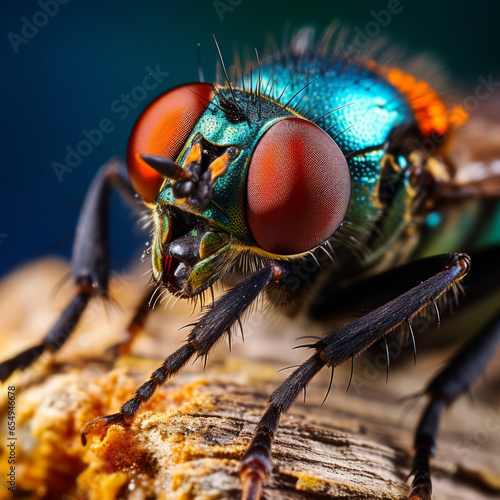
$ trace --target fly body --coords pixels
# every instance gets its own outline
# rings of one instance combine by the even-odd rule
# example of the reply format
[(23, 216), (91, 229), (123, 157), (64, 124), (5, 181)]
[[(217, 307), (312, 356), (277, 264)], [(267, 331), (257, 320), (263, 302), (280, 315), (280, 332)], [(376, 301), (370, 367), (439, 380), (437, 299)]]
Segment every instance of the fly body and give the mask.
[[(189, 332), (185, 344), (172, 354), (115, 414), (93, 419), (84, 425), (81, 439), (105, 435), (110, 425), (130, 426), (142, 404), (151, 399), (156, 389), (179, 371), (193, 357), (207, 356), (214, 345), (234, 326), (262, 293), (272, 305), (295, 312), (301, 307), (315, 318), (368, 296), (380, 301), (370, 312), (328, 334), (309, 346), (314, 353), (274, 391), (240, 465), (244, 500), (259, 499), (271, 470), (271, 447), (281, 417), (318, 371), (348, 361), (401, 326), (413, 336), (412, 319), (430, 308), (438, 313), (438, 302), (468, 274), (472, 260), (477, 298), (498, 288), (500, 270), (497, 257), (500, 243), (500, 176), (490, 160), (500, 153), (500, 141), (484, 132), (480, 140), (492, 152), (487, 162), (463, 153), (482, 149), (469, 141), (476, 120), (459, 107), (448, 107), (429, 83), (394, 55), (352, 52), (347, 57), (340, 46), (331, 48), (332, 29), (313, 47), (310, 29), (299, 30), (287, 48), (242, 66), (227, 67), (221, 55), (220, 80), (216, 85), (200, 82), (181, 85), (162, 94), (143, 111), (130, 134), (126, 164), (117, 158), (102, 167), (89, 191), (77, 226), (72, 265), (79, 292), (41, 343), (0, 364), (0, 376), (5, 381), (16, 369), (28, 366), (46, 351), (56, 351), (68, 337), (92, 296), (106, 292), (109, 272), (106, 225), (109, 185), (114, 185), (127, 197), (138, 194), (152, 216), (152, 280), (156, 287), (146, 303), (162, 290), (182, 299), (197, 299), (221, 279), (233, 276), (239, 283), (213, 301)], [(431, 497), (430, 456), (434, 453), (439, 419), (444, 407), (460, 395), (492, 356), (500, 339), (500, 311), (496, 311), (491, 320), (428, 386), (429, 403), (416, 433), (410, 498), (424, 500)], [(469, 176), (472, 161), (483, 162), (482, 177)], [(145, 320), (144, 310), (133, 319), (135, 328)]]
[[(431, 229), (442, 232), (442, 224), (429, 224), (447, 210), (437, 203), (439, 193), (455, 182), (445, 161), (419, 146), (429, 141), (439, 153), (447, 133), (467, 120), (464, 110), (447, 108), (428, 83), (396, 68), (394, 61), (383, 65), (363, 56), (348, 58), (325, 49), (329, 40), (323, 40), (316, 49), (307, 46), (310, 34), (307, 29), (297, 33), (288, 50), (250, 64), (246, 71), (236, 65), (231, 83), (222, 60), (226, 79), (216, 87), (203, 83), (183, 85), (166, 93), (148, 107), (136, 124), (129, 143), (128, 162), (131, 181), (144, 199), (153, 203), (154, 235), (152, 248), (153, 278), (160, 286), (181, 297), (194, 297), (236, 268), (246, 273), (276, 259), (289, 269), (287, 280), (294, 293), (276, 293), (269, 286), (268, 295), (279, 305), (302, 296), (301, 288), (311, 288), (317, 279), (335, 282), (335, 275), (348, 273), (352, 282), (368, 273), (378, 273), (428, 253), (421, 245), (420, 234)], [(292, 270), (306, 258), (322, 264), (305, 279)], [(183, 178), (161, 174), (157, 158), (175, 161)], [(448, 246), (447, 252), (461, 248)], [(169, 138), (175, 129), (175, 141)]]

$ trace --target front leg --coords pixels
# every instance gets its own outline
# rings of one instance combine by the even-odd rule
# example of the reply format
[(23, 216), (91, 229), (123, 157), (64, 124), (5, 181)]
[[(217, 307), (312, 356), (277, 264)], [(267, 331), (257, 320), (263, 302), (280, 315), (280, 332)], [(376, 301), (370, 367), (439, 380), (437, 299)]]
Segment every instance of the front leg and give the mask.
[(224, 333), (231, 335), (230, 331), (232, 326), (256, 299), (272, 280), (281, 280), (282, 270), (277, 264), (271, 263), (231, 289), (210, 305), (209, 309), (195, 325), (187, 337), (185, 344), (165, 359), (162, 365), (150, 375), (150, 379), (137, 389), (133, 398), (126, 402), (117, 413), (110, 415), (96, 418), (86, 423), (81, 430), (82, 444), (86, 444), (88, 435), (95, 435), (102, 436), (111, 425), (129, 426), (143, 403), (149, 401), (157, 389), (169, 379), (177, 374), (182, 368), (195, 354), (197, 358), (206, 358), (211, 350)]
[(267, 409), (257, 425), (253, 439), (242, 460), (240, 474), (243, 485), (243, 500), (258, 500), (261, 496), (263, 482), (271, 470), (271, 446), (278, 427), (281, 415), (287, 411), (312, 378), (325, 366), (335, 367), (359, 354), (372, 344), (429, 306), (466, 275), (470, 266), (470, 258), (465, 254), (454, 254), (434, 257), (431, 261), (442, 269), (430, 278), (377, 309), (331, 333), (311, 346), (317, 351), (289, 376), (271, 395)]

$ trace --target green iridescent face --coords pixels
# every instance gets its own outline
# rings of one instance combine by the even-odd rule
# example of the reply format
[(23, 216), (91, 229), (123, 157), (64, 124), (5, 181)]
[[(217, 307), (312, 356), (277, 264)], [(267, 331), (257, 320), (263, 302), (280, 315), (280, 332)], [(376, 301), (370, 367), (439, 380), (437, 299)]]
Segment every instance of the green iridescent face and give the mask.
[(153, 260), (154, 277), (172, 291), (190, 297), (197, 295), (242, 261), (246, 255), (267, 259), (289, 259), (299, 256), (325, 242), (342, 223), (349, 204), (351, 193), (351, 180), (346, 158), (333, 139), (322, 129), (275, 100), (240, 90), (221, 89), (193, 127), (172, 168), (177, 172), (164, 182), (155, 198)]
[(194, 128), (177, 160), (183, 166), (191, 151), (193, 142), (198, 135), (202, 136), (204, 140), (222, 147), (235, 146), (239, 151), (237, 157), (228, 165), (224, 175), (218, 178), (214, 186), (212, 201), (207, 208), (200, 210), (185, 202), (174, 198), (172, 191), (172, 181), (166, 180), (155, 201), (160, 205), (166, 204), (175, 206), (183, 210), (193, 213), (211, 221), (249, 245), (255, 245), (245, 219), (245, 183), (248, 165), (253, 151), (266, 130), (279, 120), (293, 115), (286, 109), (277, 105), (271, 101), (261, 97), (257, 98), (258, 102), (254, 102), (255, 96), (241, 91), (234, 91), (242, 106), (249, 110), (248, 117), (249, 121), (231, 123), (223, 111), (211, 106), (202, 116)]
[[(207, 206), (201, 208), (189, 203), (188, 198), (175, 198), (173, 188), (176, 181), (166, 179), (154, 201), (157, 205), (154, 211), (153, 271), (156, 279), (163, 277), (163, 282), (175, 291), (194, 297), (217, 280), (235, 257), (231, 250), (258, 249), (248, 224), (246, 214), (246, 181), (249, 162), (258, 142), (268, 129), (279, 120), (294, 116), (290, 111), (265, 98), (235, 89), (234, 93), (241, 107), (245, 109), (247, 120), (233, 120), (218, 106), (210, 106), (197, 122), (177, 159), (177, 163), (184, 167), (193, 161), (202, 165), (202, 170), (211, 170), (214, 181), (212, 196)], [(233, 155), (225, 154), (232, 147)], [(213, 104), (219, 104), (216, 97)], [(182, 259), (188, 262), (175, 262)]]

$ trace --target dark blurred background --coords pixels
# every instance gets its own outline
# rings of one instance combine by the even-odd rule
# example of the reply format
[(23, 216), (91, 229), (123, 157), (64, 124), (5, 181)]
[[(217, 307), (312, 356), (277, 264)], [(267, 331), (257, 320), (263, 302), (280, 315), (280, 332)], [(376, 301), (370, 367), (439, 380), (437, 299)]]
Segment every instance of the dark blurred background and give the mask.
[[(497, 38), (500, 3), (488, 1), (456, 1), (378, 0), (354, 1), (216, 0), (175, 2), (170, 0), (117, 1), (75, 0), (6, 1), (1, 5), (0, 32), (2, 36), (1, 127), (2, 160), (0, 182), (0, 276), (24, 262), (47, 254), (70, 255), (74, 229), (85, 191), (98, 167), (113, 155), (124, 155), (129, 133), (141, 109), (158, 94), (175, 85), (197, 79), (196, 44), (200, 41), (206, 80), (213, 80), (216, 57), (212, 34), (216, 35), (227, 59), (231, 61), (233, 46), (264, 49), (266, 34), (273, 34), (279, 41), (288, 20), (294, 29), (308, 23), (322, 32), (336, 17), (363, 32), (376, 13), (389, 7), (399, 10), (379, 32), (413, 53), (428, 52), (444, 62), (453, 83), (467, 95), (481, 76), (499, 75)], [(133, 231), (134, 219), (120, 201), (115, 198), (112, 225), (113, 266), (120, 269), (140, 252), (146, 236)], [(67, 147), (74, 148), (84, 138), (83, 131), (95, 129), (107, 117), (113, 127), (78, 165), (58, 179), (52, 162), (66, 163)], [(119, 102), (135, 87), (142, 84), (148, 66), (161, 72), (156, 89), (134, 94), (140, 101)], [(50, 14), (43, 15), (43, 5)]]

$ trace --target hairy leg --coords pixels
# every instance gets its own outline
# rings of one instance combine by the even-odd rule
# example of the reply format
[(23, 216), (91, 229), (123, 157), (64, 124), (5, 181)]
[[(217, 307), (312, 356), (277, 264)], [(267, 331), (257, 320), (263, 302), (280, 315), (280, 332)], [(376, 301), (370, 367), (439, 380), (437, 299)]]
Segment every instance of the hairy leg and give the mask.
[(431, 263), (440, 270), (423, 282), (377, 309), (333, 332), (311, 346), (316, 352), (293, 372), (271, 395), (267, 409), (257, 425), (253, 439), (242, 460), (240, 474), (243, 485), (243, 499), (248, 500), (257, 500), (261, 496), (263, 480), (271, 473), (271, 446), (278, 427), (281, 415), (289, 409), (300, 393), (314, 376), (325, 366), (336, 366), (360, 353), (376, 341), (429, 306), (466, 275), (470, 265), (470, 258), (464, 254), (449, 254), (433, 258)]
[(481, 332), (474, 337), (462, 347), (443, 370), (436, 375), (427, 387), (426, 393), (430, 396), (430, 400), (422, 415), (415, 437), (415, 455), (411, 474), (413, 478), (410, 500), (430, 500), (432, 490), (431, 475), (429, 465), (429, 457), (435, 454), (439, 422), (443, 411), (454, 402), (456, 398), (466, 391), (471, 383), (486, 366), (495, 353), (500, 343), (500, 310)]
[(63, 312), (58, 320), (39, 344), (22, 352), (0, 364), (0, 379), (5, 382), (16, 369), (26, 369), (44, 353), (57, 351), (65, 342), (74, 330), (84, 310), (92, 297), (96, 295), (107, 296), (109, 275), (108, 221), (109, 215), (109, 202), (111, 194), (111, 186), (116, 187), (122, 196), (131, 204), (136, 205), (135, 193), (129, 180), (125, 163), (120, 158), (113, 158), (100, 168), (87, 192), (78, 222), (71, 261), (72, 269), (78, 292)]

